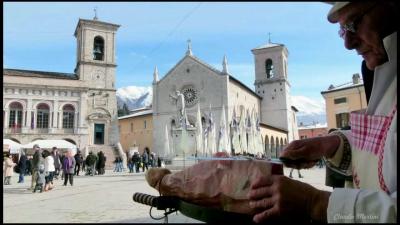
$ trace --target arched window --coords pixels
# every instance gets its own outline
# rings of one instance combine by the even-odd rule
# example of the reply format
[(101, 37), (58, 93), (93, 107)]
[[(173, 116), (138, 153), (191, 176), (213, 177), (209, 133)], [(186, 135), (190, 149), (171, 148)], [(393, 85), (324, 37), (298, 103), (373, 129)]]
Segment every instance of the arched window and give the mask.
[(49, 106), (46, 104), (42, 103), (37, 106), (37, 128), (49, 128)]
[(275, 141), (276, 151), (276, 157), (280, 156), (279, 155), (280, 149), (279, 139), (280, 138), (276, 137), (276, 143)]
[(98, 60), (102, 61), (104, 57), (104, 39), (101, 37), (100, 36), (96, 36), (94, 39), (93, 54), (93, 58), (94, 60)]
[(273, 69), (274, 71), (273, 63), (271, 59), (267, 59), (265, 63), (266, 72), (267, 78), (272, 78), (274, 74), (272, 73), (274, 72)]
[(281, 138), (280, 141), (280, 151), (282, 151), (284, 147), (283, 138)]
[(268, 136), (266, 136), (265, 139), (265, 153), (267, 157), (267, 158), (271, 158), (270, 142)]
[(68, 129), (72, 129), (74, 126), (74, 118), (75, 110), (73, 106), (68, 104), (63, 107), (63, 128)]
[(10, 107), (9, 122), (9, 126), (10, 128), (14, 128), (16, 129), (21, 128), (22, 124), (22, 118), (23, 106), (18, 102), (14, 102), (10, 104), (9, 109)]
[(276, 158), (276, 150), (274, 142), (274, 139), (272, 135), (271, 138), (271, 142), (270, 140), (271, 146), (270, 144), (271, 148), (270, 147), (271, 150), (271, 156), (272, 158)]

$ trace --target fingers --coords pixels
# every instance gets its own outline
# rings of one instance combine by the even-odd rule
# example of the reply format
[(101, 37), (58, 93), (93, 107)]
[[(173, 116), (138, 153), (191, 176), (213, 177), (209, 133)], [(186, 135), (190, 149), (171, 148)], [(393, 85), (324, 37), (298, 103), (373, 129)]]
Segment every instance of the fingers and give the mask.
[(263, 186), (265, 187), (260, 187), (255, 189), (251, 189), (248, 194), (248, 198), (251, 199), (258, 199), (272, 196), (273, 193), (271, 189), (271, 186)]
[(252, 208), (265, 208), (263, 209), (267, 208), (268, 209), (272, 207), (273, 205), (274, 207), (274, 202), (272, 198), (270, 197), (265, 197), (267, 198), (263, 198), (259, 200), (250, 201), (249, 206)]
[(266, 220), (274, 218), (278, 216), (279, 214), (279, 212), (277, 208), (276, 207), (272, 207), (272, 208), (267, 209), (262, 212), (257, 214), (253, 217), (253, 221), (256, 223), (260, 223)]
[(251, 184), (251, 189), (254, 189), (265, 186), (270, 186), (273, 182), (271, 177), (267, 177), (263, 176), (258, 178)]
[(303, 146), (298, 146), (295, 148), (287, 148), (281, 152), (280, 157), (284, 157), (292, 159), (306, 158), (310, 155), (309, 154), (306, 150), (307, 150), (307, 146), (301, 145)]

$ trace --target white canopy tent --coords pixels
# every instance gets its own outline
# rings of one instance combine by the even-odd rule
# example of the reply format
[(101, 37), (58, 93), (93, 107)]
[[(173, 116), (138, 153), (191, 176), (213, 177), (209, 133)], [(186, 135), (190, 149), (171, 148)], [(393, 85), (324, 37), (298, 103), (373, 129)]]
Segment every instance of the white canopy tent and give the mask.
[(22, 148), (22, 145), (10, 139), (3, 139), (3, 145), (8, 145), (8, 150), (10, 153), (11, 154), (19, 154)]
[(36, 143), (42, 149), (52, 150), (53, 147), (58, 147), (56, 148), (64, 152), (68, 149), (72, 149), (72, 150), (73, 155), (75, 155), (77, 151), (77, 149), (76, 145), (64, 140), (36, 140), (32, 142), (22, 146), (23, 149), (27, 149), (27, 154), (33, 154), (33, 147)]

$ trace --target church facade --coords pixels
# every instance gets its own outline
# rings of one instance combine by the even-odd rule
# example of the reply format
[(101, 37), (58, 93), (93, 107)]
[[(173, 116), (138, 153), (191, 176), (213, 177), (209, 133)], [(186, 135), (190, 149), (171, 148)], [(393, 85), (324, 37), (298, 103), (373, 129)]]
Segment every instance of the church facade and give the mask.
[(93, 20), (79, 19), (74, 35), (77, 40), (77, 62), (74, 73), (62, 73), (43, 71), (36, 71), (16, 69), (3, 69), (3, 138), (9, 138), (22, 144), (26, 144), (38, 139), (63, 139), (73, 143), (86, 154), (90, 151), (96, 152), (103, 151), (109, 156), (110, 162), (113, 158), (119, 141), (117, 111), (115, 80), (116, 65), (115, 48), (116, 35), (119, 25), (103, 22), (94, 18)]
[[(287, 63), (288, 51), (284, 45), (268, 43), (268, 44), (252, 50), (255, 60), (255, 92), (249, 88), (229, 73), (227, 58), (223, 58), (222, 71), (214, 68), (193, 55), (190, 43), (185, 55), (162, 79), (158, 79), (158, 72), (156, 67), (154, 74), (153, 87), (153, 102), (152, 106), (153, 116), (153, 151), (161, 155), (165, 155), (165, 143), (166, 129), (170, 139), (170, 147), (175, 153), (182, 152), (179, 148), (183, 133), (182, 122), (179, 116), (182, 105), (177, 99), (176, 93), (181, 93), (184, 97), (184, 103), (188, 124), (186, 131), (189, 137), (186, 143), (191, 155), (199, 155), (197, 144), (201, 138), (197, 137), (197, 127), (199, 127), (198, 111), (200, 111), (202, 127), (208, 127), (211, 119), (216, 129), (216, 139), (218, 139), (218, 132), (221, 132), (220, 125), (222, 120), (226, 121), (227, 133), (232, 140), (234, 121), (239, 121), (244, 118), (248, 119), (252, 115), (258, 126), (259, 134), (256, 138), (262, 142), (262, 150), (257, 151), (271, 157), (277, 157), (281, 149), (289, 142), (298, 138), (297, 125), (295, 113), (297, 109), (291, 105), (290, 96), (290, 86), (287, 74)], [(246, 143), (249, 141), (249, 134), (241, 134), (238, 138)], [(233, 153), (244, 153), (239, 150), (228, 147), (227, 151)], [(251, 153), (251, 148), (246, 150)], [(221, 117), (222, 112), (225, 116)]]

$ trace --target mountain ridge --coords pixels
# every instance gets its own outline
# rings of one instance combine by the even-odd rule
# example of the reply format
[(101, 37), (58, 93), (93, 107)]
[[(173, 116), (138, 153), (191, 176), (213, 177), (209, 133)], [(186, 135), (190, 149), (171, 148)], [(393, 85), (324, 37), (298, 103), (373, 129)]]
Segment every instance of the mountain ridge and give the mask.
[[(305, 96), (292, 96), (292, 101), (296, 104), (292, 104), (300, 111), (297, 113), (297, 117), (298, 125), (302, 123), (306, 125), (309, 124), (318, 123), (322, 124), (326, 123), (325, 103), (322, 101), (317, 101), (312, 99)], [(140, 108), (148, 107), (152, 105), (152, 95), (153, 97), (152, 87), (128, 86), (117, 89), (116, 95), (117, 97), (117, 104), (118, 108), (122, 108), (123, 104), (125, 103), (129, 110), (134, 110)]]

